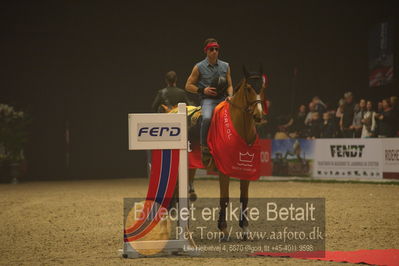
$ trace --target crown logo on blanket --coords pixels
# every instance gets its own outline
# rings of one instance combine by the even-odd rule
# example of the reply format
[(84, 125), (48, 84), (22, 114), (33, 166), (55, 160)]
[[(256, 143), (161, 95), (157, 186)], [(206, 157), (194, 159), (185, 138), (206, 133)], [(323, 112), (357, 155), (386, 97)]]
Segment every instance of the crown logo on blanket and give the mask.
[(253, 162), (254, 157), (254, 153), (250, 154), (249, 152), (245, 153), (243, 153), (239, 152), (239, 160), (242, 162)]

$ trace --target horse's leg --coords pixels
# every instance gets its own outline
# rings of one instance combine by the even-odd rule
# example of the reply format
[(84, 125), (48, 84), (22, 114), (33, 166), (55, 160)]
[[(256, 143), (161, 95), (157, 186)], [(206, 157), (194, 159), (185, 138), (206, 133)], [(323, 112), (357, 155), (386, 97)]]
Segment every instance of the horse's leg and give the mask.
[(174, 189), (174, 193), (173, 191), (172, 198), (170, 200), (169, 207), (168, 205), (168, 210), (170, 210), (172, 208), (176, 208), (176, 205), (178, 201), (179, 195), (179, 185), (177, 180), (176, 185)]
[[(189, 198), (191, 201), (195, 201), (197, 198), (197, 196), (195, 192), (193, 184), (194, 180), (195, 172), (196, 174), (196, 169), (189, 169), (189, 177), (188, 181), (189, 187)], [(177, 180), (176, 185), (176, 186), (169, 205), (169, 209), (173, 207), (175, 207), (179, 197), (179, 183)]]
[(249, 182), (248, 180), (241, 180), (240, 183), (240, 214), (239, 225), (242, 229), (244, 233), (244, 239), (245, 241), (248, 237), (248, 233), (249, 233), (247, 216), (248, 212), (247, 208), (248, 204), (248, 200)]
[(226, 207), (228, 206), (229, 200), (229, 176), (223, 174), (219, 172), (220, 197), (220, 207), (218, 223), (218, 229), (222, 231), (223, 232), (222, 236), (220, 240), (223, 241), (227, 240), (228, 236), (226, 217)]
[(197, 197), (197, 194), (195, 193), (194, 184), (194, 179), (196, 171), (195, 167), (194, 169), (189, 169), (189, 197), (190, 201), (196, 201)]

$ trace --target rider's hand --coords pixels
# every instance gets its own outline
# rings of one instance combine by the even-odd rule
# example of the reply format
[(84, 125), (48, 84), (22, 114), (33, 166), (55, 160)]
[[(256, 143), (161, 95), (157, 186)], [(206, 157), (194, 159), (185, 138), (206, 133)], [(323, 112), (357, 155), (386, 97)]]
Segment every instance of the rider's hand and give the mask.
[(217, 96), (216, 88), (212, 87), (206, 87), (204, 90), (204, 94), (210, 96)]

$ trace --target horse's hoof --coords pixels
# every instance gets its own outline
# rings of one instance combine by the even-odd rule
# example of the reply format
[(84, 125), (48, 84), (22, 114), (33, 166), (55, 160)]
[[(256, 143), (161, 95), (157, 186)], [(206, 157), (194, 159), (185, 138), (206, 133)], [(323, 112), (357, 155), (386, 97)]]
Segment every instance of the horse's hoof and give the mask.
[(224, 236), (219, 238), (219, 242), (228, 242), (228, 237)]
[(223, 231), (222, 229), (219, 233), (219, 242), (225, 242), (229, 241), (229, 234), (227, 230), (225, 228)]
[(196, 195), (195, 191), (190, 191), (189, 193), (189, 197), (190, 201), (194, 202), (195, 201), (197, 200), (197, 193)]
[(249, 224), (247, 220), (245, 219), (240, 219), (239, 223), (239, 227), (243, 229), (247, 227), (248, 227)]
[(247, 241), (248, 240), (250, 231), (249, 231), (248, 227), (244, 226), (246, 227), (241, 228), (243, 229), (243, 236), (242, 240), (245, 241)]
[(227, 226), (227, 222), (224, 220), (219, 220), (218, 223), (218, 229), (223, 232), (226, 231)]

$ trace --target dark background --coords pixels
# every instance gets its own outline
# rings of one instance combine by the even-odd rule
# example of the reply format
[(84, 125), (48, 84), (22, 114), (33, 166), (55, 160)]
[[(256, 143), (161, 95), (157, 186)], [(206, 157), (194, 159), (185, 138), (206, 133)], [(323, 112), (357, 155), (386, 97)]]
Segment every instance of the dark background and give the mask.
[[(393, 84), (377, 89), (368, 88), (368, 35), (370, 26), (389, 18), (395, 21), (395, 77), (398, 77), (398, 1), (194, 1), (38, 1), (2, 1), (0, 5), (0, 102), (12, 104), (28, 112), (33, 120), (30, 132), (30, 142), (27, 148), (28, 174), (25, 179), (54, 179), (142, 177), (146, 175), (145, 151), (128, 151), (127, 113), (149, 112), (156, 91), (164, 86), (163, 75), (172, 68), (179, 74), (178, 86), (183, 87), (194, 64), (203, 59), (202, 44), (207, 37), (215, 37), (222, 46), (220, 58), (230, 63), (234, 85), (241, 77), (242, 63), (254, 68), (260, 61), (270, 77), (269, 97), (275, 114), (289, 114), (299, 103), (306, 103), (316, 94), (334, 106), (345, 91), (352, 90), (356, 98), (363, 97), (376, 100), (399, 93), (397, 79)], [(70, 167), (66, 168), (66, 155), (65, 130), (68, 124), (70, 131)], [(295, 80), (293, 75), (295, 67), (299, 71)]]

